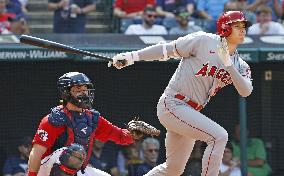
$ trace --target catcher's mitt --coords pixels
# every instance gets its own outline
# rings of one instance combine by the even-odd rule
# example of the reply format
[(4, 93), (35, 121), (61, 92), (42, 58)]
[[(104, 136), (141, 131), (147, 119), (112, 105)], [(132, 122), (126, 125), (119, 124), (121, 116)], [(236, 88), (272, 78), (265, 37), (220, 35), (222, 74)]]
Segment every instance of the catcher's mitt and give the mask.
[(141, 121), (137, 118), (134, 118), (134, 119), (129, 122), (128, 121), (127, 128), (128, 130), (131, 134), (134, 139), (137, 140), (141, 139), (144, 135), (159, 136), (160, 132), (161, 131), (157, 129), (151, 125), (143, 121)]

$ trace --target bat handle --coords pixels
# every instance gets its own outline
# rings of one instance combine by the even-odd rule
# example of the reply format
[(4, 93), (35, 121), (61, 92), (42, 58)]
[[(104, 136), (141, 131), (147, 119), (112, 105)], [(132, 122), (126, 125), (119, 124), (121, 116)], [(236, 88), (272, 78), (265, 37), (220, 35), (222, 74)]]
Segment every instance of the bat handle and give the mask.
[[(120, 60), (119, 62), (123, 65), (125, 65), (127, 61), (125, 60)], [(113, 65), (113, 61), (109, 61), (108, 63), (108, 67), (111, 67)]]

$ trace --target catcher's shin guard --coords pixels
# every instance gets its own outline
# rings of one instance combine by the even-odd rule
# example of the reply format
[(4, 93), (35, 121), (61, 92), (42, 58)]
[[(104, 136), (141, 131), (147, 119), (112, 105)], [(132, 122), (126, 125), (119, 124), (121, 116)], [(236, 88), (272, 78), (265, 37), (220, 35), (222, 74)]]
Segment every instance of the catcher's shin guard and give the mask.
[(52, 168), (50, 174), (50, 176), (74, 176), (82, 166), (86, 158), (86, 152), (83, 146), (82, 146), (78, 144), (72, 144), (65, 150), (64, 150), (59, 158), (59, 163), (55, 163)]

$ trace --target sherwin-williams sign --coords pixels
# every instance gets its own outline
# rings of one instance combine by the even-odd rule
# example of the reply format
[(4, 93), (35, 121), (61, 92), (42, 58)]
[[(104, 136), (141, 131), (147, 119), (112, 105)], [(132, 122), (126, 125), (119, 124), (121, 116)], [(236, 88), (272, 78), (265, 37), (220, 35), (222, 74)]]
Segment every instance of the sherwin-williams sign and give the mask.
[[(139, 49), (150, 45), (141, 40), (141, 36), (125, 36), (121, 34), (104, 34), (104, 40), (101, 40), (102, 36), (101, 34), (91, 35), (85, 34), (72, 36), (71, 41), (67, 38), (61, 35), (56, 35), (52, 35), (38, 36), (38, 37), (54, 41), (72, 46), (81, 49), (93, 52), (96, 52), (102, 55), (106, 55), (111, 57), (120, 52), (125, 51), (129, 51)], [(284, 60), (284, 36), (264, 36), (260, 37), (256, 36), (248, 36), (243, 44), (238, 49), (240, 55), (242, 59), (248, 62), (280, 62)], [(100, 61), (107, 62), (93, 57), (69, 54), (62, 52), (45, 49), (17, 43), (12, 44), (0, 44), (0, 61), (9, 61), (13, 60), (20, 61), (35, 60), (39, 61), (52, 60), (61, 60), (86, 61)], [(179, 36), (159, 36), (159, 38), (163, 38), (163, 41), (171, 41), (177, 39)], [(157, 36), (147, 36), (148, 41), (153, 37), (157, 40)]]

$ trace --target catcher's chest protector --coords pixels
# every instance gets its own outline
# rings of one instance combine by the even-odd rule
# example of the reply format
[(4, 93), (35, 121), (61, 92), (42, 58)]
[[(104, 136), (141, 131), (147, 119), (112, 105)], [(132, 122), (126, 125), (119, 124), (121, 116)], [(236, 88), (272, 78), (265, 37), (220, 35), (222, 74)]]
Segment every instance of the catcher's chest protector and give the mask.
[(86, 149), (87, 153), (87, 157), (84, 166), (87, 165), (91, 152), (96, 129), (98, 124), (98, 119), (100, 114), (96, 111), (92, 111), (86, 110), (84, 112), (80, 113), (72, 111), (69, 111), (61, 106), (58, 107), (54, 108), (53, 108), (48, 118), (49, 123), (55, 126), (66, 126), (66, 131), (60, 136), (59, 137), (55, 143), (53, 150), (53, 151), (64, 146), (68, 146), (73, 143), (76, 143), (81, 145)]

